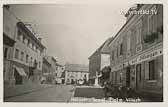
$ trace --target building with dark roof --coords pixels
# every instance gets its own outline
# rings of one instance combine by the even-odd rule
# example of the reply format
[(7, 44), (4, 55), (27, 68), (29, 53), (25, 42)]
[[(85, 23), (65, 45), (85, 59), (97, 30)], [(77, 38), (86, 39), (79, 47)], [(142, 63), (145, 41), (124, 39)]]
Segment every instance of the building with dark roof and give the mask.
[(111, 41), (114, 39), (112, 38), (108, 38), (93, 54), (88, 58), (89, 60), (89, 81), (93, 84), (98, 84), (98, 78), (97, 76), (104, 67), (109, 66), (110, 66), (110, 53), (109, 46), (108, 46)]

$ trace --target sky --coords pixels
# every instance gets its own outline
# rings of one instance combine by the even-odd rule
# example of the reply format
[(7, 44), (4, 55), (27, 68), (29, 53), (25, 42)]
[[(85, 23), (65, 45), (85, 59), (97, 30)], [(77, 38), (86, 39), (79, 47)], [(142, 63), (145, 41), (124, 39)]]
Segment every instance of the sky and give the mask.
[(89, 64), (88, 57), (98, 48), (102, 45), (104, 41), (110, 37), (114, 36), (124, 24), (126, 20), (122, 12), (126, 12), (133, 4), (123, 4), (118, 4), (26, 4), (19, 4), (11, 5), (11, 11), (20, 19), (24, 22), (32, 23), (34, 29), (42, 38), (42, 42), (47, 49), (46, 51), (47, 55), (55, 57), (61, 64), (67, 63), (80, 64)]

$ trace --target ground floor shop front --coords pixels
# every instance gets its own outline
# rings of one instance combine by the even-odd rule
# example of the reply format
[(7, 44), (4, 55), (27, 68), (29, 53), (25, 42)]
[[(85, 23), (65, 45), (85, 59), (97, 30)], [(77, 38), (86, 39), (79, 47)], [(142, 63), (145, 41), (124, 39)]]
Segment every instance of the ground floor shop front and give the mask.
[(124, 62), (120, 64), (119, 63), (118, 69), (114, 69), (114, 66), (112, 70), (112, 71), (110, 75), (110, 79), (111, 83), (115, 85), (119, 85), (133, 88), (134, 89), (139, 92), (152, 93), (152, 94), (163, 95), (163, 59), (162, 48), (157, 48), (141, 54), (138, 56), (134, 57), (134, 58), (127, 61), (127, 64)]
[(36, 69), (32, 69), (31, 67), (25, 65), (12, 60), (8, 60), (4, 61), (4, 85), (9, 86), (19, 85), (29, 83), (27, 82), (40, 83), (41, 77), (41, 71)]

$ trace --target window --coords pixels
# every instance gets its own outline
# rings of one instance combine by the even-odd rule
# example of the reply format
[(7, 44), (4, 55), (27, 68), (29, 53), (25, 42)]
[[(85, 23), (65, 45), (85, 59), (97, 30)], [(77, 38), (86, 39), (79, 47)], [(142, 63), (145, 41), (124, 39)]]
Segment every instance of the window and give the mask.
[(24, 35), (23, 34), (23, 39), (22, 41), (25, 45), (25, 39), (26, 39)]
[(116, 57), (118, 57), (118, 46), (116, 52)]
[(34, 44), (32, 42), (32, 47), (31, 47), (34, 51)]
[(30, 41), (29, 47), (32, 49), (32, 43)]
[(131, 31), (128, 31), (127, 34), (127, 51), (130, 51), (131, 45)]
[(30, 47), (30, 40), (28, 38), (27, 42), (27, 46)]
[(137, 64), (136, 69), (136, 71), (138, 75), (139, 80), (141, 81), (141, 64)]
[(114, 49), (112, 52), (112, 60), (114, 60)]
[(15, 52), (15, 58), (18, 59), (19, 59), (19, 49), (16, 49)]
[(8, 53), (8, 48), (5, 48), (4, 53), (4, 59), (7, 59)]
[(28, 63), (29, 55), (26, 55), (26, 63)]
[(120, 47), (120, 55), (123, 55), (123, 44), (121, 42)]
[[(148, 16), (148, 32), (151, 33), (155, 31), (157, 26), (157, 15), (153, 14), (152, 14)], [(156, 10), (156, 6), (155, 6), (150, 9), (152, 10)]]
[(23, 34), (21, 32), (18, 28), (17, 35), (17, 39), (20, 40), (20, 36)]
[(122, 73), (120, 73), (120, 84), (122, 81)]
[(31, 57), (30, 64), (31, 66), (33, 62), (33, 58)]
[(24, 57), (24, 52), (21, 52), (21, 61), (23, 61)]
[(137, 23), (136, 28), (136, 44), (142, 43), (141, 42), (141, 38), (142, 26), (142, 21), (141, 20)]
[(149, 80), (155, 80), (155, 61), (153, 60), (149, 62)]
[(39, 62), (39, 69), (41, 66), (41, 62)]

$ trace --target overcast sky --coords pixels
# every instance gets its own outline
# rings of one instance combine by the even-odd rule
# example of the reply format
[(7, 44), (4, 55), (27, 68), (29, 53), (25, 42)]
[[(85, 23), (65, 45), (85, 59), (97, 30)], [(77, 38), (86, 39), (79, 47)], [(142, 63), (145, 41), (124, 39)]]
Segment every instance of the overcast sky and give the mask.
[(129, 9), (132, 4), (87, 4), (59, 4), (46, 4), (41, 5), (36, 4), (32, 5), (11, 5), (11, 9), (15, 15), (19, 18), (24, 22), (30, 22), (34, 24), (33, 26), (40, 36), (41, 34), (43, 44), (47, 47), (47, 53), (48, 55), (56, 57), (60, 63), (66, 63), (64, 62), (83, 64), (88, 64), (88, 58), (106, 39), (115, 35), (119, 30), (125, 22), (125, 17), (121, 14), (121, 10), (125, 12)]

